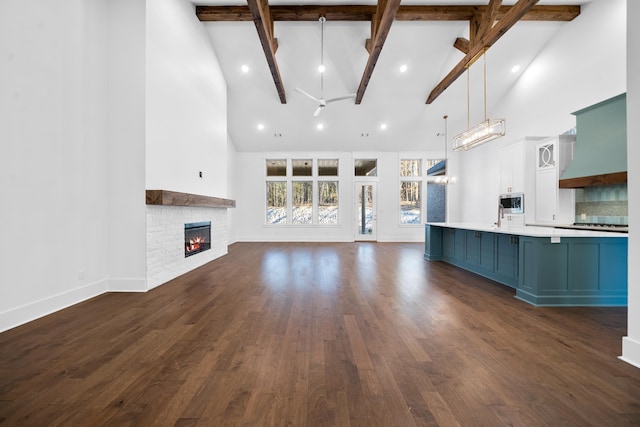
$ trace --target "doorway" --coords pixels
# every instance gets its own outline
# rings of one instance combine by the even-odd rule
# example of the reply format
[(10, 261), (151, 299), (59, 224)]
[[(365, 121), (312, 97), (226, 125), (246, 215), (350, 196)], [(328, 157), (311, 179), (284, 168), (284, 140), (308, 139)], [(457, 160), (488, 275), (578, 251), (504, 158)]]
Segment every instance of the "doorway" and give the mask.
[(357, 241), (377, 241), (377, 182), (356, 182), (354, 195), (355, 203), (355, 207), (354, 211), (355, 215), (354, 221), (355, 227), (355, 232), (354, 239)]

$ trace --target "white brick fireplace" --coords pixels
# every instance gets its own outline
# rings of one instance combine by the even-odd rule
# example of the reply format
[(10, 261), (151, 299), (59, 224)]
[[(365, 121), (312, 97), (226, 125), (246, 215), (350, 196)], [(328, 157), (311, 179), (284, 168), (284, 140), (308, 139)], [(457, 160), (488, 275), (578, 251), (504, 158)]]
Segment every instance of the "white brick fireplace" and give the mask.
[[(226, 254), (228, 245), (228, 231), (227, 208), (236, 206), (234, 201), (158, 190), (147, 191), (146, 222), (146, 229), (147, 289), (154, 288)], [(211, 249), (190, 256), (185, 258), (185, 223), (211, 222)]]

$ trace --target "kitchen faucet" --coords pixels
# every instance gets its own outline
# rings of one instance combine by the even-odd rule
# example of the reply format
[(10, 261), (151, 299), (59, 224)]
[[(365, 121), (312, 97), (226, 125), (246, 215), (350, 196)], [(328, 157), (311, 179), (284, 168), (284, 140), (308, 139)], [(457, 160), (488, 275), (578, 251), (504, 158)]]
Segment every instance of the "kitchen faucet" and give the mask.
[(501, 221), (504, 217), (504, 208), (502, 204), (500, 203), (498, 206), (498, 218), (496, 223), (495, 223), (497, 227), (501, 227)]

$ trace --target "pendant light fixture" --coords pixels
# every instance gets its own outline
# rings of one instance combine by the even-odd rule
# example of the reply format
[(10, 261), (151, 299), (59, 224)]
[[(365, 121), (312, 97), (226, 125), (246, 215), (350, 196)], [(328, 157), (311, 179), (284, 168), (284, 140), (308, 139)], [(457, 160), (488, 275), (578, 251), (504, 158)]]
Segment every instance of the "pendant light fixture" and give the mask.
[(483, 60), (483, 72), (484, 94), (484, 121), (476, 125), (472, 129), (469, 125), (470, 110), (469, 95), (469, 70), (470, 64), (467, 68), (467, 78), (468, 130), (459, 134), (454, 137), (453, 151), (467, 150), (505, 135), (505, 119), (487, 119), (486, 108), (486, 49), (482, 51)]
[(457, 181), (456, 177), (452, 177), (448, 175), (449, 168), (448, 159), (448, 154), (447, 146), (448, 142), (447, 137), (447, 125), (448, 115), (443, 115), (444, 123), (444, 175), (440, 175), (435, 177), (434, 182), (437, 184), (445, 185), (448, 184), (455, 184)]

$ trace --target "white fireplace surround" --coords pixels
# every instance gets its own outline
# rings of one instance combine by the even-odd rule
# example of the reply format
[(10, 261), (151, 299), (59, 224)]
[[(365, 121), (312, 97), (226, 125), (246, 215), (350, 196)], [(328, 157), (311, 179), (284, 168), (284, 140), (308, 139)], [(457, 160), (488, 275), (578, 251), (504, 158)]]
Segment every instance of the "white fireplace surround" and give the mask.
[[(207, 263), (226, 254), (228, 245), (227, 208), (146, 205), (146, 229), (147, 243), (146, 248), (147, 270), (147, 290), (154, 288)], [(203, 222), (211, 221), (211, 249), (196, 254), (186, 258), (184, 252), (184, 225), (188, 223)]]

